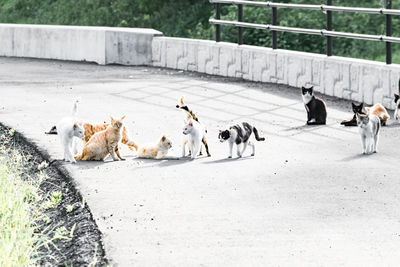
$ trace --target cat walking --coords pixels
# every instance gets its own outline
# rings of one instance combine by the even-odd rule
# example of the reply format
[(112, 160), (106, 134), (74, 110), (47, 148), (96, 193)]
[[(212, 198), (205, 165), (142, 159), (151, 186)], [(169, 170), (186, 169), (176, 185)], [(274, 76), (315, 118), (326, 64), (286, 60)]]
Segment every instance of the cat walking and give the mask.
[(73, 106), (72, 112), (72, 116), (64, 117), (58, 122), (56, 126), (58, 130), (58, 134), (64, 151), (64, 160), (72, 163), (76, 163), (76, 161), (73, 154), (74, 138), (84, 138), (84, 129), (81, 123), (77, 121), (76, 117), (77, 113), (77, 107), (79, 100), (75, 100)]
[(121, 140), (121, 133), (123, 126), (123, 121), (125, 117), (124, 115), (121, 119), (115, 119), (111, 117), (111, 124), (105, 130), (95, 133), (84, 146), (83, 150), (81, 155), (75, 157), (76, 160), (91, 160), (104, 161), (105, 157), (110, 154), (113, 160), (116, 161), (120, 159), (125, 160), (121, 156), (119, 152), (118, 145)]
[[(265, 137), (260, 137), (257, 129), (246, 122), (232, 126), (229, 129), (221, 131), (220, 129), (218, 137), (221, 142), (229, 141), (229, 154), (228, 158), (232, 158), (232, 152), (234, 143), (237, 145), (237, 156), (241, 158), (248, 145), (252, 147), (252, 152), (251, 156), (255, 156), (255, 145), (249, 141), (250, 136), (254, 133), (255, 139), (258, 141), (265, 141)], [(239, 147), (242, 143), (242, 149)]]
[(307, 120), (306, 124), (309, 125), (325, 125), (327, 116), (326, 106), (325, 102), (321, 99), (317, 97), (315, 97), (313, 87), (308, 88), (302, 87), (302, 97), (307, 113)]
[(138, 148), (138, 158), (147, 158), (158, 159), (162, 159), (166, 157), (168, 153), (168, 151), (172, 146), (172, 142), (164, 136), (163, 136), (157, 144), (153, 145), (144, 145)]
[(377, 116), (372, 114), (366, 115), (362, 115), (357, 113), (356, 116), (360, 134), (361, 135), (362, 151), (363, 154), (377, 153), (377, 147), (379, 139), (379, 135), (381, 126), (380, 118)]

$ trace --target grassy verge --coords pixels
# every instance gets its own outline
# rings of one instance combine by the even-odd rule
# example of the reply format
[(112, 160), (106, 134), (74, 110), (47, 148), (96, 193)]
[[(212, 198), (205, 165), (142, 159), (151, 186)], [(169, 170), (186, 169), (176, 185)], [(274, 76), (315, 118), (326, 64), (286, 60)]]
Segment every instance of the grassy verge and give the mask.
[(29, 161), (29, 155), (24, 155), (15, 150), (8, 149), (3, 143), (11, 141), (3, 136), (0, 151), (0, 266), (30, 266), (35, 265), (40, 256), (38, 250), (41, 245), (48, 243), (47, 236), (36, 232), (37, 225), (43, 220), (43, 210), (40, 206), (43, 201), (42, 197), (39, 193), (39, 186), (47, 176), (42, 172), (38, 172), (29, 180), (24, 173), (24, 164)]

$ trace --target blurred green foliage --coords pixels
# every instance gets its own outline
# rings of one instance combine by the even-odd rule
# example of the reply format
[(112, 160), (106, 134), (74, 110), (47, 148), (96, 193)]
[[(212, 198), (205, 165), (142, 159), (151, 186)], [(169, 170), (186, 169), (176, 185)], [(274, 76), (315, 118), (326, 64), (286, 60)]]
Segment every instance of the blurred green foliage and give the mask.
[[(0, 23), (21, 23), (44, 24), (106, 26), (154, 28), (161, 31), (167, 36), (207, 39), (214, 39), (216, 28), (208, 23), (208, 19), (214, 17), (215, 7), (206, 0), (0, 0)], [(371, 34), (385, 34), (385, 16), (379, 15), (333, 12), (333, 29), (337, 31)], [(334, 38), (334, 55), (385, 61), (385, 44), (380, 42), (356, 40), (341, 38)], [(278, 9), (278, 21), (281, 26), (321, 29), (325, 28), (326, 16), (323, 12), (291, 9)], [(326, 42), (325, 37), (281, 32), (278, 35), (278, 48), (318, 53), (326, 53)], [(272, 13), (270, 8), (251, 7), (244, 7), (244, 21), (253, 23), (270, 24), (272, 19)], [(272, 43), (270, 32), (252, 29), (244, 29), (244, 40), (245, 44), (270, 47)], [(360, 7), (369, 7), (380, 8), (384, 6), (384, 0), (333, 0), (333, 5)], [(237, 28), (222, 25), (221, 41), (236, 42), (237, 38)], [(221, 12), (222, 19), (231, 20), (237, 20), (237, 7), (233, 5), (222, 5)], [(325, 0), (280, 0), (276, 2), (311, 4), (326, 4)], [(400, 44), (393, 44), (393, 58), (395, 63), (400, 63)], [(393, 16), (393, 36), (399, 36), (400, 17)], [(393, 9), (400, 9), (400, 1), (393, 1)]]

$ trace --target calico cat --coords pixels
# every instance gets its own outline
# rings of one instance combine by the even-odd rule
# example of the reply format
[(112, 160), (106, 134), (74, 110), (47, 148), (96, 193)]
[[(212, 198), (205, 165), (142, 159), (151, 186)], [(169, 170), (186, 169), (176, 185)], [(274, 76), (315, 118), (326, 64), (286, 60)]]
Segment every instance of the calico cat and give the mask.
[[(89, 140), (84, 147), (81, 155), (75, 157), (76, 160), (97, 160), (101, 161), (105, 159), (108, 154), (110, 154), (113, 160), (116, 161), (119, 159), (124, 160), (120, 155), (118, 148), (118, 145), (121, 139), (121, 133), (123, 126), (123, 121), (125, 117), (124, 115), (121, 119), (115, 119), (111, 117), (111, 124), (105, 130), (95, 133)], [(116, 158), (115, 153), (117, 156)]]
[(168, 151), (172, 146), (172, 142), (164, 136), (163, 136), (157, 144), (153, 145), (147, 145), (141, 146), (138, 150), (138, 158), (145, 158), (162, 159), (166, 157), (168, 153)]
[(367, 112), (368, 114), (372, 114), (378, 116), (380, 119), (382, 126), (385, 126), (390, 117), (387, 111), (384, 106), (378, 103), (371, 107), (366, 107)]
[[(185, 148), (186, 144), (188, 145), (189, 149), (190, 152), (191, 150), (191, 158), (194, 160), (200, 149), (202, 142), (204, 142), (206, 133), (204, 128), (200, 123), (195, 120), (190, 119), (188, 123), (184, 126), (183, 130), (183, 134), (188, 136), (188, 140), (185, 141), (183, 145), (182, 153), (182, 157), (185, 157)], [(210, 156), (209, 153), (208, 156)]]
[(309, 125), (325, 125), (327, 116), (326, 105), (324, 101), (322, 99), (315, 97), (313, 87), (308, 88), (302, 87), (302, 96), (303, 100), (307, 113), (307, 120), (306, 124)]
[[(240, 126), (240, 124), (232, 126), (229, 129), (222, 131), (220, 129), (218, 137), (221, 142), (229, 141), (229, 154), (228, 158), (232, 158), (232, 151), (234, 142), (237, 146), (237, 153), (238, 157), (241, 157), (249, 144), (252, 148), (252, 152), (251, 156), (255, 156), (255, 145), (249, 141), (250, 136), (254, 133), (255, 139), (258, 141), (264, 141), (265, 139), (264, 137), (260, 137), (257, 129), (246, 122), (243, 122)], [(240, 148), (240, 144), (244, 144), (242, 150)]]
[(357, 119), (357, 123), (359, 127), (359, 131), (361, 135), (362, 149), (362, 153), (365, 154), (376, 153), (377, 151), (377, 144), (378, 146), (380, 127), (381, 127), (380, 118), (377, 116), (372, 114), (368, 115), (361, 115), (357, 113), (356, 115)]
[(59, 135), (64, 151), (64, 160), (72, 163), (76, 163), (76, 160), (74, 158), (73, 151), (74, 139), (75, 137), (79, 138), (83, 138), (84, 134), (84, 129), (81, 123), (77, 121), (76, 117), (78, 100), (76, 100), (73, 105), (72, 116), (68, 117), (65, 117), (58, 122), (56, 126), (59, 130)]
[(398, 94), (394, 94), (394, 102), (396, 103), (394, 115), (395, 120), (400, 120), (400, 95)]
[(350, 120), (345, 120), (341, 122), (341, 125), (348, 126), (357, 126), (357, 122), (356, 115), (357, 113), (365, 115), (366, 113), (364, 111), (364, 103), (359, 104), (361, 105), (357, 105), (353, 103), (352, 104), (352, 109), (354, 113), (354, 115), (352, 119)]
[[(192, 119), (199, 123), (200, 124), (199, 120), (195, 114), (189, 108), (184, 102), (183, 99), (183, 97), (181, 97), (180, 102), (180, 104), (176, 105), (176, 108), (183, 110), (186, 114), (185, 121), (185, 125)], [(205, 135), (202, 140), (201, 140), (206, 150), (208, 158), (210, 155), (207, 142)], [(183, 146), (184, 147), (187, 145), (188, 141), (189, 140), (185, 140)], [(200, 145), (200, 150), (199, 155), (202, 155), (202, 149)], [(191, 155), (191, 151), (189, 148), (189, 156)], [(205, 133), (207, 133), (207, 131), (205, 128)]]

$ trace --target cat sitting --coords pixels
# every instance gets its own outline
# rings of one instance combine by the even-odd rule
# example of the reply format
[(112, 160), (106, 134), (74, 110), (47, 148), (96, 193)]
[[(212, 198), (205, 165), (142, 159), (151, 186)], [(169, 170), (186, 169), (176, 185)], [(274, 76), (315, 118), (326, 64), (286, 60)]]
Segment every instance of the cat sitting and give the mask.
[[(184, 102), (183, 99), (183, 97), (181, 97), (180, 102), (180, 104), (176, 105), (176, 108), (183, 110), (185, 113), (185, 119), (184, 121), (185, 125), (192, 119), (196, 121), (200, 124), (199, 120), (195, 114), (189, 108)], [(202, 140), (202, 142), (206, 150), (207, 154), (207, 156), (211, 156), (209, 152), (207, 141), (205, 137), (205, 135)], [(183, 145), (185, 148), (186, 144), (187, 146), (188, 140), (185, 140)], [(202, 149), (200, 145), (200, 150), (199, 155), (202, 155)], [(189, 148), (189, 156), (191, 155), (191, 151)], [(206, 128), (205, 131), (206, 132), (207, 132)]]
[(400, 120), (400, 95), (398, 94), (394, 94), (394, 102), (396, 103), (394, 115), (394, 119), (396, 120)]
[(378, 116), (381, 122), (382, 126), (385, 126), (390, 117), (387, 111), (384, 106), (378, 103), (371, 107), (366, 107), (367, 112), (368, 114), (372, 114)]
[(206, 133), (204, 128), (200, 123), (195, 120), (190, 119), (188, 123), (184, 126), (183, 130), (183, 134), (188, 136), (188, 140), (184, 143), (182, 151), (182, 157), (185, 157), (185, 145), (187, 144), (189, 148), (189, 151), (191, 151), (191, 156), (190, 154), (191, 159), (195, 159), (195, 158), (199, 151), (201, 146), (202, 140), (206, 139), (205, 138)]
[(60, 139), (64, 150), (64, 160), (72, 163), (76, 163), (73, 153), (74, 138), (84, 138), (84, 129), (81, 123), (77, 121), (76, 117), (78, 100), (76, 100), (73, 107), (72, 116), (68, 117), (65, 117), (58, 122), (56, 126), (58, 130)]
[(307, 120), (306, 124), (309, 125), (325, 125), (327, 116), (326, 105), (324, 101), (322, 99), (315, 97), (313, 87), (308, 88), (302, 87), (302, 97), (307, 113)]
[(354, 113), (354, 115), (352, 119), (350, 120), (343, 120), (341, 123), (341, 125), (348, 126), (357, 126), (357, 120), (356, 115), (357, 113), (365, 115), (366, 113), (364, 111), (364, 103), (359, 104), (361, 105), (357, 105), (353, 103), (352, 104), (352, 109)]
[(168, 153), (168, 151), (172, 146), (172, 142), (164, 136), (163, 136), (157, 144), (153, 145), (146, 145), (139, 147), (138, 152), (138, 158), (162, 159), (166, 157)]
[(111, 117), (111, 123), (105, 130), (95, 133), (84, 146), (83, 150), (81, 155), (75, 157), (76, 160), (93, 160), (104, 161), (105, 157), (110, 154), (113, 160), (116, 161), (119, 159), (124, 160), (120, 155), (118, 145), (121, 139), (121, 133), (123, 126), (123, 121), (125, 117), (124, 115), (121, 119), (115, 119)]
[(362, 153), (364, 154), (377, 153), (377, 147), (379, 138), (379, 134), (381, 125), (380, 120), (378, 116), (371, 114), (367, 115), (356, 114), (357, 122), (361, 136), (362, 148)]
[[(237, 146), (237, 153), (238, 157), (242, 157), (242, 156), (246, 149), (249, 144), (252, 148), (252, 152), (251, 156), (255, 156), (255, 145), (249, 141), (250, 136), (254, 133), (255, 139), (258, 141), (264, 141), (265, 139), (264, 137), (260, 137), (257, 129), (246, 122), (243, 122), (240, 126), (240, 124), (232, 126), (229, 129), (222, 131), (220, 129), (218, 139), (222, 142), (229, 141), (229, 154), (228, 158), (232, 158), (232, 151), (234, 142)], [(243, 144), (243, 149), (239, 149), (241, 144)]]

